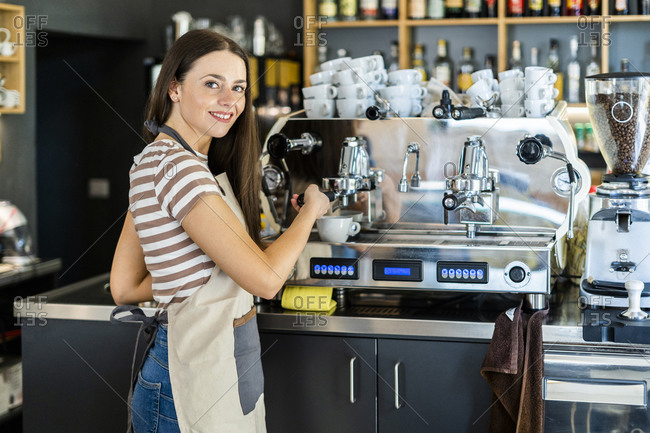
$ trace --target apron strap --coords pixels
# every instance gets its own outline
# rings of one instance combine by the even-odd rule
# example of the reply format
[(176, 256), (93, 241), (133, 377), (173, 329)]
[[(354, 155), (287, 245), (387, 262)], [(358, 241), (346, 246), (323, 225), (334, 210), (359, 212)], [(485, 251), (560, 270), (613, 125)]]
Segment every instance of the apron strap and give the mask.
[(183, 146), (187, 150), (196, 156), (196, 153), (180, 135), (172, 128), (164, 124), (160, 126), (156, 120), (151, 119), (144, 122), (145, 127), (149, 130), (152, 134), (157, 135), (160, 133), (164, 133), (171, 137)]
[[(159, 323), (168, 323), (167, 311), (163, 310), (158, 310), (154, 316), (147, 316), (142, 309), (136, 306), (128, 305), (122, 305), (114, 308), (111, 313), (110, 320), (111, 324), (142, 322), (137, 335), (133, 356), (131, 370), (131, 383), (127, 400), (128, 404), (128, 421), (127, 433), (133, 433), (132, 421), (133, 417), (131, 406), (132, 402), (134, 388), (137, 382), (137, 374), (141, 370), (146, 358), (148, 352), (155, 340)], [(139, 341), (142, 334), (144, 334), (146, 347), (137, 371), (135, 365), (137, 357), (137, 350), (139, 345)]]

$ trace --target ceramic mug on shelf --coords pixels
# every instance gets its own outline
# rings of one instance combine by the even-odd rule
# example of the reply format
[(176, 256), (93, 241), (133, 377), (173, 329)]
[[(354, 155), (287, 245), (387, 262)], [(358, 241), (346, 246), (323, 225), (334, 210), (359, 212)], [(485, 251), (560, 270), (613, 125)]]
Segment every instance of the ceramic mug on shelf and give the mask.
[(357, 99), (368, 98), (374, 96), (374, 90), (369, 86), (365, 84), (361, 83), (356, 83), (358, 84), (344, 85), (337, 87), (338, 99)]
[(16, 46), (12, 41), (10, 43), (11, 33), (8, 29), (4, 28), (0, 28), (0, 34), (4, 34), (5, 36), (0, 37), (0, 56), (10, 56), (14, 54), (16, 50)]
[(303, 102), (305, 109), (307, 117), (312, 118), (329, 118), (333, 117), (334, 111), (334, 99), (305, 99)]
[(494, 77), (492, 69), (486, 68), (488, 69), (483, 69), (476, 71), (471, 74), (472, 82), (474, 83), (479, 81), (483, 79), (490, 81), (490, 80), (494, 79)]
[(364, 116), (365, 111), (370, 104), (368, 98), (361, 99), (336, 99), (336, 106), (339, 117), (344, 118), (358, 118)]
[(20, 102), (20, 93), (16, 90), (12, 90), (0, 87), (0, 106), (7, 108), (12, 108), (18, 106)]
[(349, 57), (340, 57), (342, 58), (338, 58), (327, 61), (322, 63), (320, 66), (321, 71), (328, 70), (338, 71), (344, 63), (349, 61), (352, 59)]
[(555, 104), (555, 100), (545, 99), (533, 100), (527, 99), (524, 103), (525, 107), (525, 111), (526, 117), (544, 117), (554, 108)]
[(302, 89), (303, 97), (306, 99), (334, 99), (337, 95), (337, 88), (329, 84), (323, 84), (309, 87), (305, 87)]
[(336, 71), (334, 70), (325, 70), (320, 72), (310, 75), (310, 81), (312, 86), (315, 86), (323, 84), (332, 84), (332, 77)]
[(414, 69), (400, 69), (402, 70), (393, 71), (388, 74), (388, 81), (390, 85), (411, 84), (417, 84), (421, 82), (423, 77), (421, 73)]

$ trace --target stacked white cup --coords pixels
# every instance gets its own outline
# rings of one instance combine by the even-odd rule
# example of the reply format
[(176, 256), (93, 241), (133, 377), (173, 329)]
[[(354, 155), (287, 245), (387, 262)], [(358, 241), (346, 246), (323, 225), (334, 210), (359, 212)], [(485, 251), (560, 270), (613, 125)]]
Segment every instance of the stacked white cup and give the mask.
[(501, 95), (500, 94), (501, 104), (501, 115), (504, 117), (523, 117), (525, 112), (524, 105), (524, 73), (519, 69), (511, 69), (499, 73), (499, 84)]
[(468, 88), (466, 93), (469, 95), (473, 106), (485, 107), (494, 104), (498, 98), (499, 94), (498, 82), (494, 77), (492, 70), (488, 68), (477, 71), (471, 74), (473, 84)]
[(535, 66), (530, 66), (525, 68), (525, 113), (527, 117), (545, 117), (555, 106), (555, 99), (558, 95), (559, 91), (553, 87), (557, 79), (557, 75), (550, 68)]
[[(387, 74), (382, 55), (372, 55), (356, 58), (343, 60), (334, 64), (338, 69), (333, 76), (333, 84), (337, 86), (338, 95), (336, 101), (336, 107), (339, 118), (355, 118), (364, 117), (367, 108), (375, 103), (375, 92), (383, 88), (387, 79)], [(321, 67), (328, 66), (326, 61)]]
[(304, 99), (303, 103), (307, 117), (312, 118), (330, 118), (334, 116), (335, 103), (334, 99), (337, 95), (337, 89), (332, 83), (332, 78), (335, 71), (327, 70), (323, 70), (320, 72), (310, 75), (311, 87), (306, 87), (302, 89)]
[(389, 104), (391, 115), (396, 115), (401, 117), (418, 116), (423, 110), (422, 99), (428, 92), (427, 88), (422, 87), (422, 74), (418, 71), (414, 69), (403, 69), (394, 71), (388, 73), (388, 86), (378, 91), (379, 95)]

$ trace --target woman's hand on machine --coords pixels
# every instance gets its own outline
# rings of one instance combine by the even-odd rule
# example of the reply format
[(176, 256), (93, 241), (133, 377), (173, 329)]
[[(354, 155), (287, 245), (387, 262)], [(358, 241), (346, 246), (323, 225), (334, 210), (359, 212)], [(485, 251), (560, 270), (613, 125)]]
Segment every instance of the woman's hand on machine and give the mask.
[(305, 191), (304, 196), (304, 204), (302, 207), (298, 205), (298, 194), (293, 194), (291, 201), (292, 205), (296, 211), (301, 212), (302, 209), (308, 208), (314, 211), (316, 220), (322, 216), (330, 210), (330, 201), (328, 197), (320, 191), (317, 185), (311, 183)]

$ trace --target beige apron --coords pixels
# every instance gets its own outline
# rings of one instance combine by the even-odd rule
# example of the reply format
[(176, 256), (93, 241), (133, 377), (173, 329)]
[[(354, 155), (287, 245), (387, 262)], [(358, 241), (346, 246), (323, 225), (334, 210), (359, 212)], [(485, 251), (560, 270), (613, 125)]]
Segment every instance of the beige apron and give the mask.
[[(266, 432), (260, 345), (253, 296), (241, 288), (216, 266), (208, 282), (182, 303), (172, 304), (167, 308), (169, 324), (168, 335), (168, 350), (170, 375), (175, 407), (181, 432), (258, 433)], [(243, 215), (226, 175), (222, 173), (216, 179), (225, 192), (225, 201), (245, 226)]]

